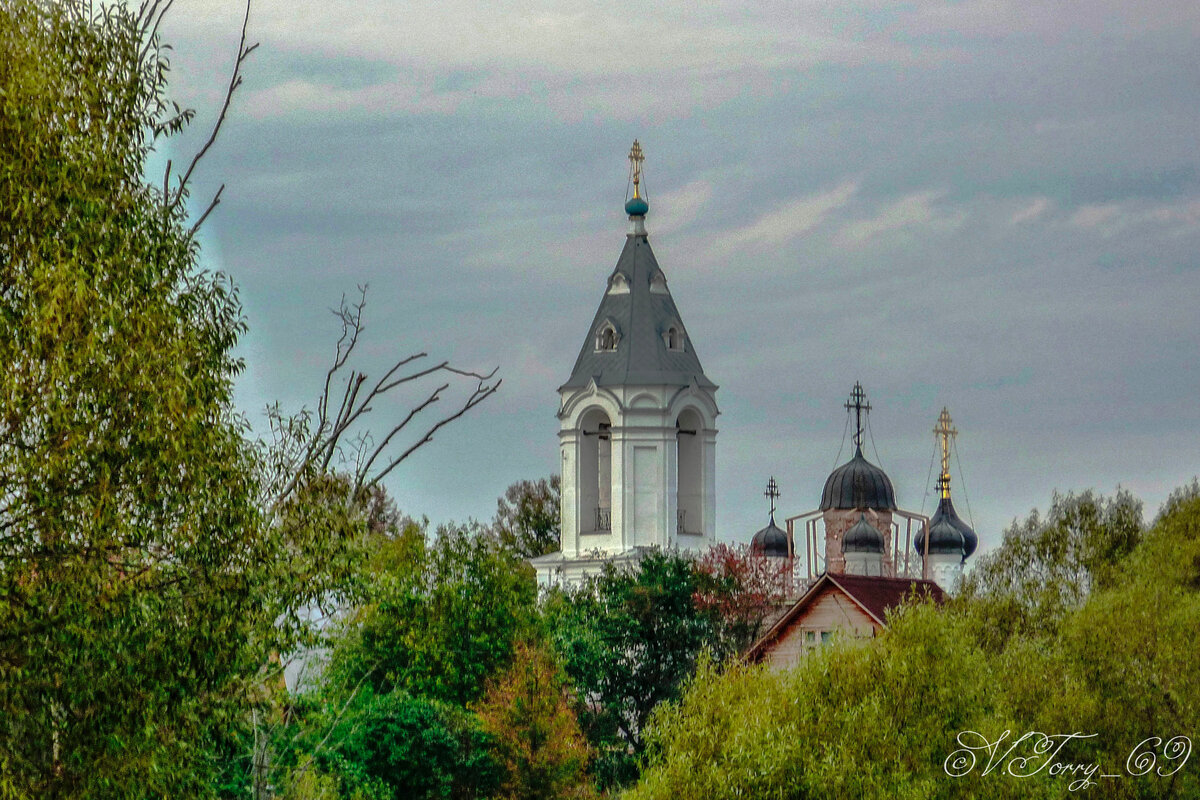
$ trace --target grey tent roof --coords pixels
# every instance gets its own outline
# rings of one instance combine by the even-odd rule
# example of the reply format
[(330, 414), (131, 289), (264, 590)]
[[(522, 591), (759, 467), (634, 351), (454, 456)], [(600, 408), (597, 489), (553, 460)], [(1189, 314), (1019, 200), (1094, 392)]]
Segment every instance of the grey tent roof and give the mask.
[[(629, 234), (615, 268), (609, 279), (609, 288), (618, 274), (628, 283), (628, 293), (605, 292), (570, 376), (560, 389), (584, 387), (594, 378), (598, 386), (631, 385), (665, 385), (688, 386), (694, 379), (700, 387), (717, 388), (704, 374), (693, 345), (662, 277), (656, 291), (651, 291), (651, 282), (662, 273), (645, 234)], [(617, 339), (615, 350), (596, 352), (596, 336), (607, 322), (616, 327)], [(674, 325), (683, 336), (683, 350), (669, 350), (663, 334)]]

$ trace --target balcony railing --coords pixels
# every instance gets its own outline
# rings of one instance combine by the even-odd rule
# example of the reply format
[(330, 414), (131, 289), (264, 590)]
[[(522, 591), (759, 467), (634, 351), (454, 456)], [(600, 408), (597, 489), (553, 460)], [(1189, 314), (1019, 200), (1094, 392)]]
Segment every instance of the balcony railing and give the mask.
[(606, 531), (611, 531), (611, 508), (598, 507), (595, 509), (596, 515), (596, 520), (595, 530)]

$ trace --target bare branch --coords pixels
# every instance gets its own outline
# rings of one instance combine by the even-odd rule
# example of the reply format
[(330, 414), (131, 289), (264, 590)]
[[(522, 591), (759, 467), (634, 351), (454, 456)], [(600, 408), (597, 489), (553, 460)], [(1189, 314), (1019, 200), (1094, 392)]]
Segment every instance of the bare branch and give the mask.
[(220, 197), (226, 185), (222, 184), (217, 191), (206, 209), (195, 224), (189, 229), (189, 236), (194, 236), (209, 215), (220, 203)]
[[(460, 369), (445, 361), (404, 374), (403, 369), (429, 356), (423, 351), (396, 360), (369, 389), (364, 389), (369, 376), (353, 368), (343, 382), (336, 379), (352, 357), (364, 328), (362, 315), (365, 304), (366, 286), (360, 286), (361, 298), (352, 305), (343, 297), (339, 306), (331, 311), (343, 325), (332, 363), (326, 372), (322, 392), (318, 398), (315, 429), (298, 434), (307, 440), (300, 447), (301, 453), (291, 462), (285, 484), (270, 504), (275, 507), (284, 502), (307, 477), (328, 471), (345, 446), (352, 451), (350, 497), (378, 484), (388, 473), (420, 447), (430, 441), (438, 430), (463, 415), (495, 392), (501, 383), (495, 379), (498, 368), (486, 373)], [(438, 372), (476, 380), (477, 384), (460, 406), (447, 416), (433, 423), (396, 457), (387, 456), (387, 451), (418, 415), (442, 399), (452, 382), (442, 382), (409, 410), (399, 422), (389, 427), (386, 435), (377, 443), (368, 430), (361, 430), (351, 436), (351, 432), (382, 398), (399, 387), (417, 382)], [(386, 461), (386, 467), (377, 474), (371, 474), (377, 463)], [(341, 395), (335, 409), (335, 385), (341, 383)]]
[[(258, 46), (258, 42), (247, 47), (246, 38), (251, 2), (247, 0), (241, 31), (237, 55), (230, 80), (220, 112), (207, 140), (194, 157), (179, 181), (175, 194), (170, 203), (172, 208), (181, 201), (193, 171), (215, 141), (226, 117), (233, 95), (242, 82), (241, 68), (248, 57)], [(174, 0), (168, 0), (168, 4)]]
[(361, 488), (365, 477), (369, 472), (371, 467), (379, 455), (386, 447), (395, 435), (404, 429), (413, 418), (434, 403), (438, 402), (443, 391), (448, 388), (450, 384), (442, 384), (433, 391), (426, 400), (410, 410), (406, 417), (398, 424), (394, 426), (389, 433), (375, 449), (360, 468), (355, 480), (355, 489)]
[(429, 429), (422, 438), (408, 448), (398, 457), (390, 462), (390, 464), (362, 487), (369, 488), (375, 486), (393, 469), (419, 448), (433, 439), (433, 435), (444, 426), (464, 415), (465, 413), (496, 392), (503, 381), (497, 381), (489, 386), (481, 382), (479, 386), (459, 409), (453, 414), (440, 420)]

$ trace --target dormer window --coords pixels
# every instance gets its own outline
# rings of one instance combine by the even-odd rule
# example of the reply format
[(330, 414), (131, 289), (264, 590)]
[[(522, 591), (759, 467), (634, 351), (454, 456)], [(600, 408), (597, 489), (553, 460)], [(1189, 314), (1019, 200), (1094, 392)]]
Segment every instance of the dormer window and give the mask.
[(619, 340), (619, 335), (614, 325), (607, 320), (600, 328), (596, 334), (595, 349), (598, 352), (608, 352), (615, 351)]
[(684, 349), (684, 338), (682, 330), (678, 326), (672, 325), (664, 332), (663, 337), (665, 343), (668, 350), (682, 352)]
[(629, 294), (630, 290), (628, 281), (624, 275), (618, 272), (613, 275), (609, 283), (608, 294), (612, 295)]
[(650, 288), (651, 293), (660, 294), (668, 294), (665, 277), (661, 271), (656, 273), (651, 277)]

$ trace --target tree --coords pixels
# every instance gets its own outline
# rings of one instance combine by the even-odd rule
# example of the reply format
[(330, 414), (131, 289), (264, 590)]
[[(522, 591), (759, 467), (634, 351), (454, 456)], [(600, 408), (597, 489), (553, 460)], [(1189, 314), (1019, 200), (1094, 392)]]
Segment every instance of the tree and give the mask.
[(632, 569), (617, 569), (608, 564), (603, 573), (577, 589), (548, 597), (545, 608), (546, 628), (581, 701), (578, 710), (581, 725), (596, 753), (592, 771), (602, 788), (622, 785), (636, 778), (645, 725), (655, 707), (663, 701), (675, 699), (705, 646), (717, 646), (721, 640), (719, 619), (713, 610), (700, 610), (695, 601), (701, 583), (691, 559), (678, 554), (651, 551)]
[(536, 592), (530, 567), (511, 553), (500, 548), (480, 529), (444, 527), (428, 542), (425, 525), (408, 520), (400, 531), (371, 539), (371, 557), (364, 570), (362, 606), (345, 611), (331, 640), (324, 670), (294, 698), (288, 713), (263, 731), (274, 756), (265, 781), (286, 796), (300, 796), (302, 790), (326, 792), (331, 797), (459, 798), (492, 796), (504, 772), (496, 753), (496, 740), (471, 707), (511, 664), (517, 643), (533, 633)]
[[(1051, 611), (1052, 633), (1022, 625), (988, 648), (979, 648), (977, 602), (994, 611), (987, 596), (937, 607), (925, 602), (906, 606), (888, 616), (888, 627), (872, 640), (836, 642), (807, 656), (791, 672), (773, 673), (764, 667), (702, 665), (678, 702), (659, 706), (648, 725), (646, 769), (630, 800), (683, 797), (923, 798), (930, 797), (1062, 798), (1076, 796), (1086, 788), (1112, 798), (1191, 797), (1200, 792), (1200, 779), (1187, 762), (1191, 746), (1183, 740), (1200, 722), (1200, 665), (1195, 657), (1196, 620), (1200, 618), (1200, 490), (1175, 493), (1149, 531), (1125, 555), (1076, 559), (1088, 563), (1089, 589), (1075, 604), (1032, 607)], [(1096, 509), (1116, 530), (1089, 532), (1087, 541), (1122, 542), (1130, 529), (1131, 498), (1118, 503), (1065, 503), (1058, 497), (1049, 519), (1094, 520)], [(1010, 771), (1008, 748), (1027, 731), (1083, 735), (1049, 756), (1035, 733), (1013, 752)], [(1050, 763), (1096, 765), (1092, 774), (1054, 772)], [(1036, 573), (1043, 569), (1041, 548), (1027, 548), (1025, 565)], [(1119, 553), (1124, 546), (1071, 547), (1067, 552)], [(1080, 535), (1092, 524), (1070, 523)], [(1047, 587), (1035, 581), (1035, 601)], [(981, 747), (984, 742), (1000, 742), (990, 753)], [(1000, 765), (984, 774), (993, 756)], [(1055, 569), (1079, 577), (1060, 563)]]
[(142, 182), (142, 166), (156, 135), (179, 129), (187, 115), (165, 113), (165, 62), (146, 30), (157, 17), (153, 6), (142, 20), (120, 5), (92, 13), (87, 2), (45, 3), (16, 0), (0, 9), (0, 138), (6, 155), (0, 167), (0, 257), (3, 285), (0, 291), (0, 698), (0, 742), (13, 795), (46, 797), (106, 794), (204, 794), (203, 772), (167, 767), (204, 761), (196, 746), (231, 717), (259, 661), (253, 642), (264, 635), (255, 585), (264, 559), (254, 460), (230, 403), (231, 382), (241, 367), (230, 351), (245, 326), (230, 282), (197, 269), (196, 249), (180, 192), (159, 192)]
[(480, 697), (489, 678), (510, 663), (515, 645), (534, 625), (536, 590), (531, 568), (507, 551), (498, 549), (480, 532), (456, 527), (440, 528), (432, 544), (426, 544), (423, 530), (412, 523), (398, 540), (381, 542), (367, 603), (349, 617), (332, 653), (328, 679), (349, 690), (363, 680), (379, 694), (401, 689), (414, 695), (464, 706)]
[(739, 653), (758, 639), (764, 622), (771, 613), (776, 612), (791, 590), (791, 567), (775, 559), (756, 556), (744, 545), (736, 548), (722, 543), (709, 549), (697, 561), (695, 567), (700, 579), (695, 601), (700, 611), (711, 610), (721, 617), (724, 640), (714, 652), (727, 656)]
[(1035, 510), (1023, 522), (1014, 522), (1005, 532), (1002, 546), (982, 557), (962, 582), (959, 597), (963, 607), (970, 608), (977, 620), (976, 629), (982, 643), (997, 651), (1013, 633), (1052, 635), (1062, 617), (1082, 605), (1093, 589), (1110, 585), (1118, 565), (1139, 543), (1143, 537), (1142, 504), (1127, 491), (1120, 491), (1112, 498), (1099, 497), (1089, 491), (1081, 494), (1054, 494), (1050, 509), (1044, 517)]
[(503, 546), (528, 559), (556, 551), (560, 548), (560, 520), (561, 480), (557, 474), (535, 481), (522, 480), (509, 486), (504, 496), (497, 500), (497, 511), (492, 524), (493, 534)]
[(977, 772), (957, 780), (947, 777), (942, 768), (960, 730), (992, 730), (1008, 721), (993, 689), (998, 681), (987, 656), (973, 645), (961, 622), (957, 623), (927, 601), (889, 618), (889, 628), (873, 641), (838, 641), (810, 654), (792, 671), (777, 674), (762, 666), (733, 665), (722, 671), (709, 661), (690, 682), (680, 704), (663, 704), (651, 719), (647, 763), (639, 785), (627, 795), (633, 800), (690, 797), (886, 798), (1046, 797), (1045, 786), (1040, 780), (983, 780)]
[(591, 796), (591, 785), (585, 771), (589, 752), (575, 716), (567, 702), (565, 678), (546, 646), (519, 642), (512, 663), (507, 671), (491, 681), (485, 695), (475, 707), (484, 727), (494, 738), (494, 749), (505, 771), (499, 796), (509, 800), (552, 800), (556, 798)]
[[(150, 0), (135, 11), (122, 4), (12, 0), (0, 9), (0, 278), (0, 720), (0, 793), (15, 797), (128, 796), (207, 796), (239, 727), (260, 708), (271, 708), (278, 669), (271, 659), (313, 636), (304, 614), (312, 604), (345, 592), (348, 566), (371, 524), (371, 487), (440, 428), (496, 391), (491, 376), (456, 370), (444, 364), (400, 374), (419, 357), (403, 359), (374, 386), (359, 372), (349, 374), (342, 403), (331, 402), (360, 328), (361, 305), (342, 309), (343, 337), (316, 415), (276, 416), (275, 442), (254, 444), (230, 397), (241, 366), (232, 349), (246, 326), (232, 281), (202, 270), (195, 233), (219, 201), (220, 191), (199, 214), (188, 215), (189, 180), (218, 133), (248, 54), (245, 23), (225, 101), (207, 140), (186, 168), (153, 185), (144, 180), (147, 159), (156, 144), (187, 126), (193, 113), (168, 101), (168, 63), (155, 33), (170, 3)], [(475, 384), (457, 410), (425, 427), (401, 449), (396, 444), (406, 425), (443, 396), (444, 386), (425, 395), (376, 445), (362, 426), (369, 403), (400, 385), (413, 386), (436, 374), (458, 375)], [(363, 455), (354, 467), (337, 459), (343, 452)]]
[(287, 743), (302, 750), (299, 760), (280, 782), (286, 796), (302, 797), (301, 790), (311, 783), (321, 784), (320, 777), (332, 780), (325, 790), (331, 798), (370, 798), (374, 800), (430, 800), (492, 797), (499, 788), (501, 769), (491, 752), (492, 739), (474, 715), (454, 705), (412, 696), (402, 690), (378, 694), (368, 687), (353, 696), (347, 706), (325, 706), (304, 720), (294, 742)]

